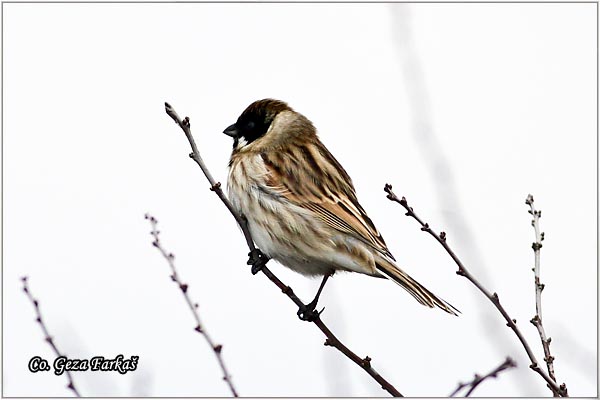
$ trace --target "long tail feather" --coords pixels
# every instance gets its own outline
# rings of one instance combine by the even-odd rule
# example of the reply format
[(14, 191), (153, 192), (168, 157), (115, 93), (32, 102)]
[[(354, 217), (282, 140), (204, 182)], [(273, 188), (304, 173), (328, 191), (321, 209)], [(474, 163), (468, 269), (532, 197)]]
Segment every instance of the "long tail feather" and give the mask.
[(376, 262), (376, 268), (382, 275), (396, 283), (406, 290), (420, 303), (431, 308), (437, 307), (450, 314), (457, 315), (460, 311), (444, 300), (436, 296), (423, 286), (391, 262), (385, 259), (381, 259)]

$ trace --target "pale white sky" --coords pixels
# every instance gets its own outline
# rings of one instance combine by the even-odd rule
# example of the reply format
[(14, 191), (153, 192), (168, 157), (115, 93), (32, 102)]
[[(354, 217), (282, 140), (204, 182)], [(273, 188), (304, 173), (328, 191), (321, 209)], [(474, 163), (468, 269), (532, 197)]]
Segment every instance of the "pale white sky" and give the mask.
[[(478, 387), (477, 396), (549, 396), (543, 381), (530, 370), (524, 351), (493, 307), (463, 278), (442, 248), (384, 196), (383, 187), (387, 181), (436, 229), (446, 231), (451, 245), (474, 274), (499, 297), (541, 360), (543, 356), (536, 330), (529, 322), (534, 313), (532, 230), (524, 199), (533, 193), (546, 237), (542, 251), (544, 323), (551, 340), (557, 376), (573, 396), (597, 396), (597, 80), (596, 4), (3, 4), (3, 396), (69, 396), (65, 377), (27, 371), (27, 363), (34, 354), (53, 360), (18, 280), (26, 274), (57, 346), (73, 358), (140, 356), (139, 370), (127, 374), (87, 372), (73, 374), (81, 394), (92, 396), (229, 396), (212, 352), (193, 329), (194, 322), (176, 286), (170, 281), (168, 266), (151, 244), (145, 211), (158, 217), (163, 244), (170, 250), (210, 333), (224, 347), (223, 354), (241, 396), (386, 396), (362, 370), (323, 344), (324, 338), (315, 326), (297, 320), (295, 306), (262, 275), (250, 275), (244, 238), (191, 159), (186, 138), (163, 111), (164, 100), (191, 119), (193, 133), (215, 178), (224, 182), (232, 140), (221, 133), (251, 101), (266, 97), (283, 99), (314, 122), (324, 142), (352, 176), (360, 199), (401, 265), (424, 285), (463, 311), (459, 319), (422, 307), (393, 283), (353, 274), (335, 276), (322, 295), (323, 319), (355, 353), (373, 358), (373, 366), (407, 396), (445, 396), (475, 373), (486, 373), (510, 355), (520, 366)], [(271, 262), (270, 268), (305, 300), (311, 299), (318, 284)]]

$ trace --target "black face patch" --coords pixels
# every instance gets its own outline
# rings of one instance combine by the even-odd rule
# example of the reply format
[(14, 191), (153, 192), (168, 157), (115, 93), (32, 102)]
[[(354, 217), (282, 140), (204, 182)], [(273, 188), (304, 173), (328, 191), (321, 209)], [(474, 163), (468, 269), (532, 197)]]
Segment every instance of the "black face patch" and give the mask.
[(235, 124), (239, 132), (238, 136), (244, 138), (248, 144), (263, 136), (267, 131), (272, 121), (272, 119), (267, 118), (266, 115), (261, 115), (254, 113), (243, 113)]
[(244, 138), (248, 144), (265, 135), (269, 128), (272, 122), (279, 113), (286, 110), (293, 110), (285, 103), (279, 100), (267, 99), (256, 101), (246, 108), (232, 128), (236, 128), (231, 130), (228, 128), (225, 133), (234, 136), (234, 147), (237, 146), (239, 138)]

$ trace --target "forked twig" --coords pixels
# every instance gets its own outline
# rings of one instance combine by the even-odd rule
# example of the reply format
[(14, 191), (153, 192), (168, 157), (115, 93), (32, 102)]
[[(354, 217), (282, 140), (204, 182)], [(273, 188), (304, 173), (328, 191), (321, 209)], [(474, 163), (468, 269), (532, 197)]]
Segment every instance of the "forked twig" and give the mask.
[(407, 211), (404, 215), (414, 218), (421, 226), (421, 230), (427, 232), (437, 240), (444, 248), (458, 266), (457, 274), (466, 278), (474, 285), (491, 301), (507, 322), (507, 326), (511, 328), (523, 346), (531, 362), (530, 368), (539, 374), (547, 383), (551, 391), (555, 394), (564, 397), (569, 396), (564, 385), (559, 386), (555, 381), (550, 378), (540, 366), (528, 343), (516, 325), (516, 320), (511, 318), (501, 304), (497, 293), (491, 293), (485, 289), (481, 283), (466, 269), (458, 257), (450, 247), (447, 242), (447, 237), (445, 231), (438, 234), (431, 229), (428, 224), (422, 221), (415, 213), (412, 207), (409, 206), (405, 197), (399, 198), (393, 193), (391, 184), (385, 184), (384, 191), (388, 194), (387, 198), (402, 205)]
[(223, 346), (214, 342), (211, 337), (202, 324), (198, 312), (198, 304), (193, 302), (190, 297), (188, 291), (188, 284), (182, 282), (177, 272), (174, 262), (175, 257), (173, 253), (168, 252), (163, 248), (159, 238), (160, 231), (156, 230), (158, 221), (151, 215), (145, 213), (145, 219), (149, 220), (152, 227), (151, 235), (154, 239), (152, 245), (158, 249), (162, 255), (167, 261), (171, 269), (171, 280), (176, 283), (184, 296), (185, 300), (193, 315), (196, 322), (196, 326), (194, 330), (203, 335), (205, 339), (213, 351), (217, 359), (223, 374), (223, 379), (227, 384), (234, 397), (238, 397), (238, 394), (233, 384), (232, 378), (227, 369), (222, 356), (222, 352)]
[[(36, 315), (36, 322), (38, 322), (43, 332), (45, 337), (45, 341), (48, 342), (57, 357), (58, 358), (63, 357), (67, 358), (64, 354), (59, 351), (52, 337), (51, 337), (45, 324), (43, 321), (39, 306), (39, 301), (33, 297), (28, 286), (28, 277), (25, 276), (21, 278), (23, 285), (23, 290), (28, 298), (30, 300), (34, 307)], [(66, 387), (72, 391), (76, 397), (82, 397), (75, 386), (73, 378), (71, 373), (68, 369), (64, 369), (68, 379), (68, 383)]]
[[(533, 216), (531, 223), (534, 229), (535, 235), (535, 242), (532, 243), (532, 248), (534, 252), (535, 263), (533, 267), (536, 302), (536, 313), (530, 322), (537, 328), (544, 352), (544, 361), (546, 362), (548, 373), (551, 379), (556, 382), (553, 362), (555, 358), (551, 355), (550, 348), (551, 338), (547, 338), (542, 319), (542, 310), (541, 295), (545, 285), (540, 282), (540, 251), (544, 237), (544, 232), (540, 232), (539, 220), (541, 217), (541, 210), (536, 210), (534, 206), (534, 201), (533, 197), (530, 193), (526, 199), (525, 203), (531, 208), (527, 211)], [(564, 387), (564, 391), (567, 392), (566, 386), (564, 383), (560, 387)]]
[[(181, 119), (172, 107), (168, 103), (164, 103), (166, 112), (177, 124), (184, 132), (190, 144), (192, 151), (189, 155), (199, 166), (206, 177), (210, 184), (210, 189), (215, 192), (233, 216), (243, 232), (246, 242), (251, 254), (257, 251), (248, 228), (247, 222), (243, 216), (237, 214), (221, 188), (221, 183), (215, 181), (202, 159), (198, 150), (194, 139), (191, 133), (189, 117)], [(344, 345), (328, 328), (317, 314), (312, 321), (325, 334), (326, 338), (325, 345), (334, 347), (359, 366), (381, 385), (381, 387), (393, 396), (402, 398), (402, 394), (390, 383), (372, 368), (370, 357), (361, 358)], [(299, 307), (305, 307), (304, 303), (296, 296), (291, 287), (287, 286), (276, 277), (265, 265), (260, 270), (268, 278), (292, 301)]]
[(509, 357), (507, 357), (504, 362), (497, 367), (489, 373), (483, 376), (476, 374), (475, 373), (474, 378), (472, 381), (465, 383), (459, 383), (458, 387), (451, 393), (449, 397), (454, 397), (458, 392), (467, 387), (470, 387), (466, 393), (464, 397), (469, 397), (478, 385), (488, 378), (496, 378), (499, 373), (507, 369), (513, 368), (517, 366), (515, 362)]

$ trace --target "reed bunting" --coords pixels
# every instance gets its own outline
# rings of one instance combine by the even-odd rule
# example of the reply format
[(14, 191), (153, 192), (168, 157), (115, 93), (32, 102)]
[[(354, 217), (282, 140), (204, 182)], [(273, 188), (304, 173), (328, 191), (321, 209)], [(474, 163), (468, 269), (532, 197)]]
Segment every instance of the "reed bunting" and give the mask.
[(420, 303), (429, 307), (437, 307), (456, 316), (457, 309), (431, 292), (398, 267), (383, 238), (359, 203), (350, 177), (340, 164), (320, 141), (314, 126), (305, 116), (296, 112), (284, 102), (266, 98), (253, 103), (245, 109), (234, 124), (225, 129), (224, 133), (234, 138), (233, 149), (229, 163), (228, 190), (231, 202), (236, 211), (246, 218), (251, 235), (261, 252), (251, 255), (254, 274), (269, 257), (303, 275), (324, 277), (315, 299), (297, 312), (301, 319), (314, 319), (316, 303), (328, 277), (338, 270), (356, 272), (376, 277), (384, 277), (392, 280), (409, 292)]

